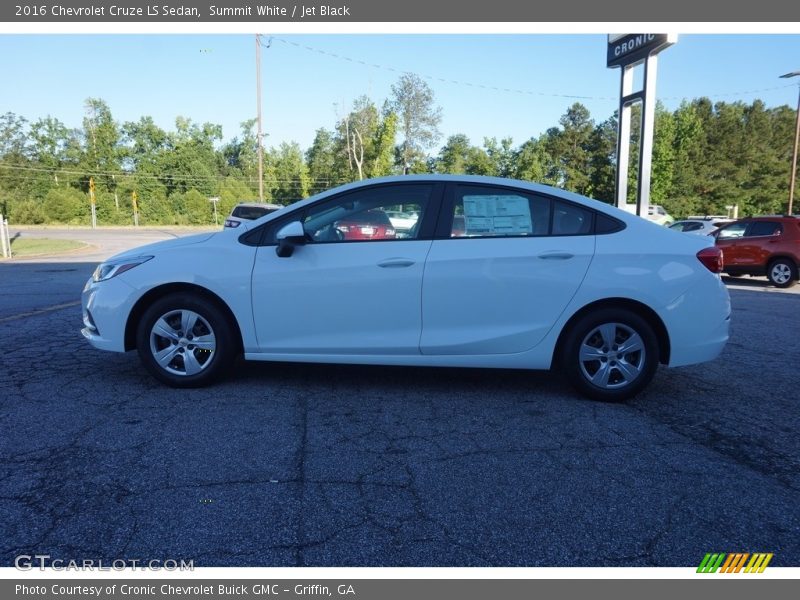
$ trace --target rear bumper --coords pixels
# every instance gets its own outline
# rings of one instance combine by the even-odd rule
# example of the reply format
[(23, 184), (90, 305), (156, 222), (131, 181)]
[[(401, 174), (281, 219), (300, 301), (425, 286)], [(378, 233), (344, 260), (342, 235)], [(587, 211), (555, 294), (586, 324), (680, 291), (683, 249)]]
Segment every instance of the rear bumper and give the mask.
[(728, 340), (731, 315), (731, 308), (728, 290), (719, 276), (704, 278), (702, 283), (693, 287), (670, 303), (663, 316), (670, 335), (670, 367), (691, 365), (714, 360), (720, 355)]

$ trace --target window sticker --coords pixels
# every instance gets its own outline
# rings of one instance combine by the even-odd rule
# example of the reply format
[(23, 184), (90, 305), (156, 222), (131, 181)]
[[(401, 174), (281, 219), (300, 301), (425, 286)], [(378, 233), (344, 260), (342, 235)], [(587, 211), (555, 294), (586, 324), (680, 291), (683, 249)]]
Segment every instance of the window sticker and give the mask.
[(465, 235), (469, 236), (492, 235), (500, 236), (507, 235), (521, 235), (532, 234), (533, 230), (529, 202), (527, 198), (514, 195), (464, 195), (463, 200), (463, 205), (465, 220)]

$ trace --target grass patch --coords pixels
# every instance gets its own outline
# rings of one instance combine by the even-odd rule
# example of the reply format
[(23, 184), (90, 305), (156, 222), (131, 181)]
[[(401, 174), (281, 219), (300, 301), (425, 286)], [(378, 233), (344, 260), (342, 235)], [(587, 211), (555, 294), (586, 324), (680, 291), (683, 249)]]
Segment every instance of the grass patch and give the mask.
[(39, 238), (21, 238), (12, 241), (11, 248), (13, 257), (23, 257), (37, 255), (46, 255), (67, 252), (85, 247), (85, 243), (74, 240), (70, 240)]

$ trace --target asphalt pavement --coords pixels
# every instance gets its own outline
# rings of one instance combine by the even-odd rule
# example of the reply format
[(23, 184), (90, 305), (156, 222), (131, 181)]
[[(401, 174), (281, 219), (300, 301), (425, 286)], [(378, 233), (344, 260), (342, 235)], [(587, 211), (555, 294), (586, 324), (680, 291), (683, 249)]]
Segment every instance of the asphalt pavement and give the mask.
[[(78, 295), (95, 262), (109, 249), (96, 239), (97, 253), (0, 265), (0, 565), (11, 565), (18, 554), (45, 554), (64, 559), (188, 559), (205, 566), (692, 566), (708, 552), (774, 552), (773, 565), (800, 566), (800, 414), (797, 378), (800, 295), (776, 291), (755, 279), (730, 280), (733, 312), (731, 340), (715, 362), (677, 369), (660, 368), (649, 388), (630, 403), (614, 405), (583, 400), (555, 374), (511, 371), (240, 363), (223, 383), (201, 390), (173, 390), (145, 375), (134, 352), (124, 355), (95, 351), (81, 338)], [(133, 243), (117, 232), (114, 245)]]

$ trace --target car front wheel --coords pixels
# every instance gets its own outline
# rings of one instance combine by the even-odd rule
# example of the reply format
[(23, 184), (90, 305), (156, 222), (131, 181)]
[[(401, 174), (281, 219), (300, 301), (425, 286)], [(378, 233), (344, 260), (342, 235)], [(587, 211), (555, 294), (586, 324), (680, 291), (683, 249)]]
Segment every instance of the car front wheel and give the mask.
[(584, 395), (593, 399), (611, 402), (621, 401), (631, 398), (645, 388), (654, 375), (658, 362), (658, 343), (653, 329), (645, 319), (632, 312), (613, 309), (603, 309), (581, 317), (570, 329), (564, 348), (562, 364), (565, 375), (573, 386)]
[(797, 267), (793, 262), (787, 259), (778, 259), (770, 263), (767, 272), (767, 276), (770, 282), (775, 286), (781, 288), (787, 288), (794, 285), (797, 280)]
[(137, 348), (143, 365), (155, 378), (173, 387), (199, 387), (211, 383), (229, 366), (236, 353), (231, 328), (225, 315), (215, 304), (204, 298), (184, 293), (178, 293), (161, 298), (152, 304), (144, 313), (139, 323), (137, 333)]

